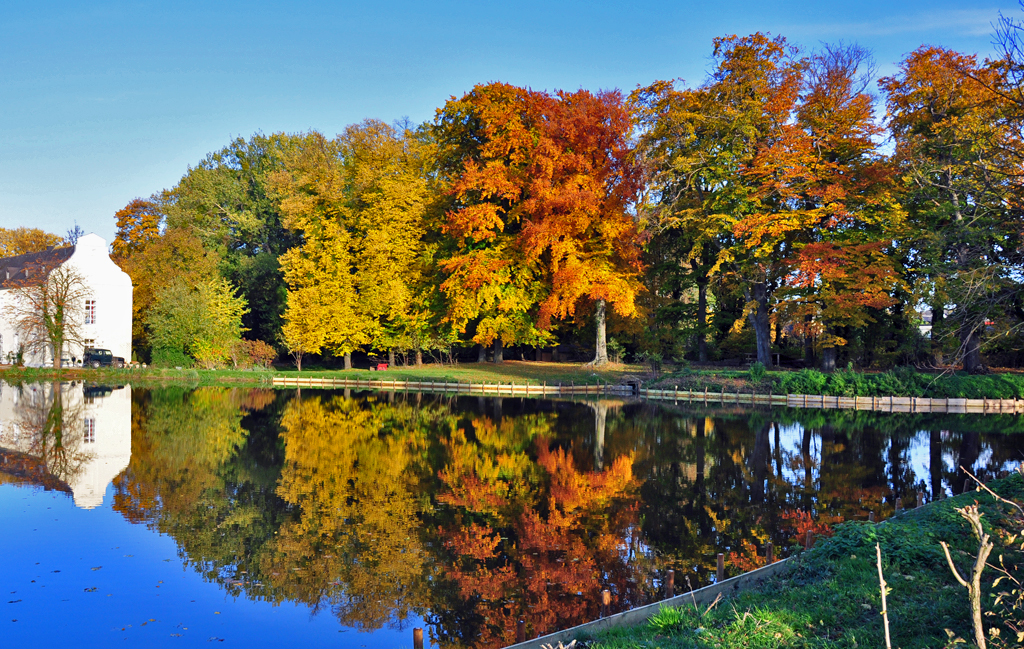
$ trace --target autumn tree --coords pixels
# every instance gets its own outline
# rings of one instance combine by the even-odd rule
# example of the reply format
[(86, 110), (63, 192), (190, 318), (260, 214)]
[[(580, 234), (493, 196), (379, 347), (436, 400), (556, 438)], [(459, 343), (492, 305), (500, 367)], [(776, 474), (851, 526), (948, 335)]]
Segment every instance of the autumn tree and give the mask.
[(441, 287), (449, 301), (449, 320), (462, 332), (471, 321), (476, 323), (475, 343), (488, 344), (496, 340), (507, 343), (538, 344), (547, 340), (553, 319), (573, 318), (581, 304), (593, 305), (597, 326), (595, 365), (607, 362), (605, 339), (606, 303), (624, 317), (635, 316), (640, 264), (636, 225), (628, 210), (639, 188), (639, 174), (629, 158), (631, 123), (620, 92), (543, 93), (499, 83), (481, 85), (439, 110), (434, 126), (438, 144), (438, 170), (448, 185), (449, 207), (444, 228), (450, 247), (440, 265), (448, 276)]
[(0, 259), (35, 252), (41, 252), (52, 246), (62, 243), (63, 239), (59, 236), (37, 228), (18, 227), (9, 229), (0, 227)]
[(799, 201), (799, 180), (807, 161), (808, 148), (801, 146), (805, 134), (794, 122), (806, 61), (781, 37), (772, 38), (760, 33), (749, 36), (716, 38), (714, 44), (715, 69), (698, 91), (676, 92), (670, 83), (660, 82), (634, 96), (647, 108), (646, 121), (668, 120), (660, 130), (669, 140), (666, 146), (650, 140), (646, 146), (654, 157), (658, 198), (670, 206), (671, 227), (682, 229), (691, 241), (690, 259), (709, 249), (716, 259), (708, 273), (728, 272), (735, 276), (746, 300), (745, 313), (755, 333), (758, 362), (771, 366), (771, 312), (775, 292), (780, 288), (789, 269), (785, 261), (792, 251), (794, 235), (805, 230), (810, 217)]
[(810, 57), (805, 74), (804, 91), (795, 116), (806, 137), (797, 145), (805, 148), (804, 179), (792, 182), (802, 189), (799, 199), (806, 212), (802, 232), (796, 233), (788, 262), (792, 269), (781, 295), (797, 330), (816, 338), (822, 351), (822, 370), (835, 370), (837, 350), (848, 342), (841, 334), (865, 326), (872, 318), (871, 313), (894, 304), (892, 294), (901, 282), (889, 249), (893, 237), (904, 235), (904, 213), (898, 203), (890, 167), (878, 150), (882, 130), (874, 118), (872, 96), (867, 92), (873, 69), (867, 51), (857, 46), (825, 46)]
[(277, 175), (275, 181), (287, 227), (302, 233), (303, 244), (282, 254), (280, 260), (288, 290), (284, 332), (286, 344), (291, 352), (318, 353), (324, 348), (335, 354), (345, 356), (348, 368), (351, 352), (369, 341), (370, 323), (360, 309), (355, 274), (352, 233), (347, 228), (346, 187), (339, 163), (339, 144), (313, 131), (289, 162), (290, 172)]
[(1021, 205), (1007, 198), (1016, 196), (1017, 179), (1015, 156), (1021, 149), (1020, 134), (1003, 119), (1007, 107), (1005, 97), (996, 91), (1002, 82), (1000, 66), (979, 64), (976, 57), (934, 47), (922, 47), (906, 57), (896, 75), (882, 79), (896, 150), (895, 155), (906, 186), (905, 199), (912, 231), (905, 245), (912, 265), (919, 269), (915, 276), (917, 293), (933, 307), (933, 339), (940, 339), (947, 327), (958, 340), (956, 357), (968, 372), (980, 371), (982, 365), (980, 353), (987, 323), (1002, 319), (1018, 293)]
[(219, 276), (219, 256), (205, 247), (200, 239), (189, 228), (168, 227), (162, 205), (163, 197), (155, 196), (148, 199), (134, 199), (116, 213), (117, 231), (112, 247), (112, 259), (131, 277), (133, 285), (133, 323), (132, 327), (133, 347), (144, 354), (153, 348), (147, 323), (158, 292), (162, 289), (179, 281), (187, 286), (196, 286), (202, 281)]

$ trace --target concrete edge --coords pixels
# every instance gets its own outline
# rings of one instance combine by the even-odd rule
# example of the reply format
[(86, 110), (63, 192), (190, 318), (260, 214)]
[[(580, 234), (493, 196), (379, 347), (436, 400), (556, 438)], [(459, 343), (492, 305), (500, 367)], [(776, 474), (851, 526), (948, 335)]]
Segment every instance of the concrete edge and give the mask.
[(646, 621), (658, 612), (663, 606), (676, 606), (709, 604), (720, 595), (724, 597), (737, 593), (781, 572), (790, 565), (792, 558), (786, 558), (769, 565), (681, 595), (636, 608), (523, 642), (507, 646), (506, 649), (538, 649), (544, 645), (552, 645), (557, 647), (558, 642), (567, 643), (576, 638), (591, 637), (600, 631), (621, 626), (634, 626)]

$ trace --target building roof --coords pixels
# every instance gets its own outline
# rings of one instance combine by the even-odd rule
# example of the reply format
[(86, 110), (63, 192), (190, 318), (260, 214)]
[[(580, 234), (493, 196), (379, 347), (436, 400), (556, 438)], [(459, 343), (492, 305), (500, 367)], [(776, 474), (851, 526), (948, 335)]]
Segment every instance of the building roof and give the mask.
[(24, 281), (33, 277), (42, 277), (38, 271), (42, 270), (46, 273), (69, 259), (75, 251), (75, 245), (60, 248), (50, 247), (43, 251), (19, 255), (0, 259), (0, 289), (7, 289), (19, 285), (24, 285)]

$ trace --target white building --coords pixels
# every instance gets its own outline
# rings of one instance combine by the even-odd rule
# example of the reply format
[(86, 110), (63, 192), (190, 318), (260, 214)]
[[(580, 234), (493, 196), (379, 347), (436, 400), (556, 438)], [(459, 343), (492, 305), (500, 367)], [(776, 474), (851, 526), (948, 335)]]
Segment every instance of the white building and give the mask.
[[(87, 295), (82, 305), (75, 305), (76, 317), (82, 318), (81, 342), (68, 344), (63, 351), (63, 357), (81, 359), (83, 348), (88, 346), (112, 350), (112, 354), (128, 361), (131, 357), (133, 288), (130, 277), (110, 259), (106, 241), (94, 233), (80, 237), (76, 245), (0, 259), (0, 363), (7, 362), (9, 354), (16, 354), (25, 341), (20, 341), (11, 307), (17, 296), (11, 289), (12, 282), (31, 278), (32, 269), (42, 267), (51, 268), (68, 265), (78, 272), (85, 285)], [(25, 355), (23, 360), (26, 365), (35, 366), (52, 365), (53, 350), (41, 354)]]

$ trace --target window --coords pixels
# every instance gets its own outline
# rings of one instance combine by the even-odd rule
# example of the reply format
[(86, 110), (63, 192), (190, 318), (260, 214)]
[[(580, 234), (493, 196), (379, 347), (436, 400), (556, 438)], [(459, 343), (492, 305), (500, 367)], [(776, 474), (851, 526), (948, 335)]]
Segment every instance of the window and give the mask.
[(86, 418), (84, 421), (84, 437), (83, 439), (84, 443), (95, 443), (95, 418)]
[(96, 300), (85, 300), (85, 324), (96, 324)]

